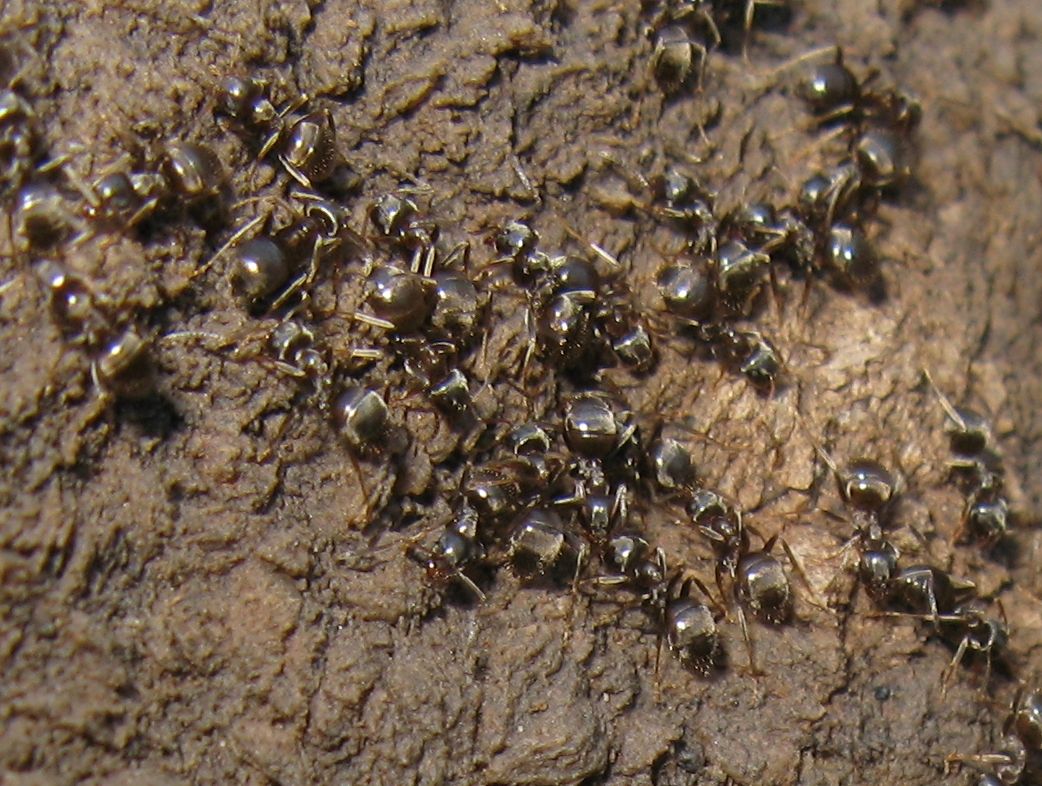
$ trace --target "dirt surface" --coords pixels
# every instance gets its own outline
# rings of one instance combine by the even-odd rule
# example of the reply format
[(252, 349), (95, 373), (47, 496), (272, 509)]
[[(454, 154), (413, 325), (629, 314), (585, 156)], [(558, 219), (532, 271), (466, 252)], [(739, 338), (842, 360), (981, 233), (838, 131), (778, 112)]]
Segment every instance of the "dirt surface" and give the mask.
[[(0, 781), (6, 784), (372, 783), (377, 784), (966, 784), (969, 770), (945, 775), (945, 757), (994, 750), (1016, 682), (1042, 680), (1042, 538), (1034, 515), (1042, 505), (1042, 319), (1042, 47), (1042, 7), (1034, 0), (940, 3), (795, 0), (788, 18), (760, 6), (745, 59), (739, 25), (710, 56), (702, 82), (667, 96), (652, 74), (651, 4), (589, 0), (107, 2), (4, 0), (0, 25), (20, 70), (15, 87), (40, 117), (46, 149), (87, 182), (122, 156), (139, 170), (153, 164), (164, 141), (189, 138), (212, 146), (228, 173), (227, 217), (205, 227), (185, 211), (133, 231), (101, 231), (75, 247), (16, 253), (7, 221), (0, 295), (0, 449), (5, 469), (0, 480)], [(706, 679), (659, 650), (657, 625), (625, 594), (522, 582), (505, 567), (483, 575), (484, 602), (430, 583), (406, 547), (434, 539), (479, 438), (453, 427), (385, 363), (365, 379), (384, 386), (402, 448), (357, 458), (342, 444), (311, 383), (286, 373), (267, 358), (263, 337), (275, 320), (250, 317), (230, 292), (224, 259), (193, 275), (262, 205), (241, 200), (287, 194), (291, 181), (214, 115), (217, 79), (227, 74), (263, 74), (283, 102), (303, 93), (334, 116), (340, 150), (358, 178), (342, 199), (360, 232), (373, 198), (409, 186), (450, 245), (469, 240), (474, 271), (494, 260), (489, 236), (510, 219), (528, 218), (547, 247), (590, 253), (565, 227), (619, 258), (642, 309), (656, 315), (654, 274), (678, 238), (631, 203), (642, 198), (620, 174), (683, 165), (716, 194), (720, 212), (752, 199), (791, 204), (799, 182), (843, 156), (845, 140), (815, 127), (793, 89), (799, 56), (838, 43), (850, 68), (917, 95), (924, 106), (911, 181), (865, 224), (884, 261), (885, 298), (783, 275), (755, 323), (783, 352), (787, 382), (767, 396), (721, 364), (699, 357), (668, 322), (656, 333), (660, 364), (646, 377), (612, 368), (599, 381), (648, 421), (689, 419), (699, 483), (735, 498), (758, 533), (780, 533), (805, 567), (792, 624), (750, 628), (764, 676), (753, 677), (735, 615), (720, 623), (727, 668)], [(1012, 633), (1006, 663), (985, 687), (981, 668), (963, 668), (945, 697), (938, 681), (953, 652), (917, 621), (882, 617), (855, 584), (843, 546), (851, 528), (815, 444), (842, 458), (871, 455), (898, 471), (904, 484), (894, 541), (904, 555), (973, 580), (981, 597), (1001, 599)], [(88, 281), (97, 300), (154, 336), (155, 391), (141, 401), (113, 395), (94, 384), (90, 354), (54, 320), (36, 270), (47, 255)], [(946, 477), (945, 417), (921, 370), (952, 398), (988, 415), (997, 433), (1016, 525), (1001, 558), (955, 540), (964, 500)], [(538, 367), (531, 387), (503, 382), (525, 351), (524, 299), (497, 292), (473, 378), (491, 380), (478, 396), (491, 424), (558, 418), (572, 381)], [(648, 538), (712, 585), (713, 552), (666, 500), (636, 506)], [(314, 301), (333, 310), (359, 299), (361, 267), (349, 260), (315, 286)], [(380, 344), (380, 336), (334, 316), (321, 323), (324, 339), (341, 347)]]

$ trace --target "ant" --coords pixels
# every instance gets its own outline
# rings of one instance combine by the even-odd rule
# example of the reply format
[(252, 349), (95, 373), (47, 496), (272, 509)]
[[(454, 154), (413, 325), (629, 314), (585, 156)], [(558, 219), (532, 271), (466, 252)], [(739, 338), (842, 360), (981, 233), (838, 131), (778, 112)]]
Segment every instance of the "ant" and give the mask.
[(806, 103), (820, 125), (825, 125), (838, 121), (846, 121), (856, 128), (862, 128), (868, 123), (904, 132), (912, 131), (921, 120), (922, 110), (920, 104), (909, 96), (891, 88), (875, 90), (869, 89), (870, 84), (878, 78), (879, 72), (874, 70), (861, 80), (844, 64), (842, 50), (837, 47), (832, 61), (812, 65), (803, 74), (796, 87), (796, 92)]
[(988, 547), (995, 546), (1005, 537), (1009, 527), (1010, 515), (1008, 503), (1003, 493), (1003, 481), (1001, 467), (995, 446), (995, 438), (987, 421), (974, 410), (954, 406), (936, 385), (928, 371), (923, 370), (924, 377), (935, 393), (949, 421), (948, 432), (950, 448), (953, 456), (948, 465), (950, 472), (961, 482), (966, 498), (961, 526), (954, 540), (973, 540)]
[(558, 576), (571, 571), (573, 587), (577, 587), (580, 574), (588, 559), (589, 547), (583, 539), (572, 533), (553, 509), (534, 507), (524, 512), (512, 528), (509, 536), (507, 557), (515, 571), (524, 578)]
[(465, 571), (481, 564), (486, 556), (486, 550), (479, 537), (479, 517), (476, 511), (467, 505), (463, 505), (447, 524), (434, 545), (428, 551), (411, 544), (407, 550), (407, 555), (425, 567), (430, 581), (442, 585), (451, 580), (457, 581), (482, 603), (486, 596), (476, 583)]
[(708, 605), (693, 600), (691, 586), (697, 586), (701, 593), (712, 602), (712, 598), (707, 588), (697, 577), (677, 572), (671, 577), (664, 590), (660, 604), (661, 624), (670, 651), (684, 666), (707, 676), (723, 662), (723, 651), (718, 632), (717, 616)]
[[(762, 548), (757, 550), (751, 548), (748, 528), (744, 525), (742, 513), (724, 497), (710, 490), (700, 488), (692, 497), (688, 505), (688, 513), (697, 530), (708, 540), (716, 558), (716, 582), (727, 607), (729, 597), (733, 599), (749, 656), (750, 670), (755, 675), (761, 675), (745, 613), (746, 607), (759, 619), (770, 624), (784, 624), (792, 617), (793, 599), (790, 582), (780, 563), (771, 553), (779, 538), (777, 534), (764, 541)], [(799, 564), (783, 539), (782, 545), (793, 564)]]
[(233, 120), (238, 128), (263, 140), (260, 145), (258, 157), (265, 158), (273, 153), (278, 161), (292, 178), (306, 188), (312, 188), (331, 179), (344, 162), (338, 150), (334, 122), (328, 109), (310, 111), (300, 115), (295, 112), (308, 102), (305, 95), (276, 111), (270, 99), (267, 81), (251, 77), (243, 78), (234, 76), (223, 79), (218, 89), (218, 111)]
[(253, 316), (275, 312), (298, 297), (297, 308), (309, 299), (308, 288), (314, 281), (321, 266), (346, 247), (364, 248), (365, 240), (347, 226), (344, 211), (337, 205), (311, 193), (295, 192), (293, 196), (303, 201), (303, 207), (279, 200), (275, 202), (289, 214), (289, 220), (274, 230), (266, 229), (251, 238), (244, 240), (257, 226), (267, 226), (272, 219), (272, 211), (268, 210), (237, 229), (215, 254), (192, 274), (195, 279), (209, 270), (219, 258), (229, 252), (233, 257), (227, 273), (232, 290)]
[(153, 390), (154, 376), (150, 353), (150, 340), (133, 325), (120, 325), (110, 312), (110, 306), (81, 279), (54, 261), (44, 261), (37, 271), (46, 289), (52, 315), (63, 332), (85, 347), (91, 358), (91, 376), (98, 391), (128, 399), (146, 398)]
[(25, 183), (36, 168), (36, 163), (43, 153), (41, 126), (38, 115), (28, 101), (12, 89), (0, 90), (0, 184), (5, 189), (17, 190)]

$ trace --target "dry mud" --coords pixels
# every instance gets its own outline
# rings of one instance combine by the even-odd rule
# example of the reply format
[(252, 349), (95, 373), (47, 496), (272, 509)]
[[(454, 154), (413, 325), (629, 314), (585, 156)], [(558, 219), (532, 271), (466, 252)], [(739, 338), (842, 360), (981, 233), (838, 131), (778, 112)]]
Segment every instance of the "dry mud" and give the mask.
[[(156, 342), (157, 395), (143, 403), (112, 401), (93, 386), (89, 360), (51, 321), (44, 292), (3, 228), (0, 572), (0, 781), (6, 784), (372, 783), (377, 784), (927, 784), (968, 782), (968, 772), (944, 775), (945, 756), (993, 748), (1016, 680), (998, 673), (985, 699), (980, 670), (966, 669), (943, 699), (937, 682), (953, 651), (912, 621), (878, 617), (837, 554), (850, 528), (810, 439), (821, 439), (836, 456), (873, 455), (899, 470), (905, 482), (901, 518), (900, 549), (975, 580), (982, 596), (1001, 598), (1013, 632), (1008, 661), (1019, 679), (1042, 679), (1042, 538), (1033, 515), (1042, 505), (1042, 324), (1042, 46), (1042, 7), (1034, 0), (940, 3), (795, 0), (787, 23), (755, 28), (745, 60), (739, 39), (710, 56), (702, 87), (667, 99), (649, 74), (650, 43), (639, 3), (601, 0), (333, 0), (5, 1), (0, 24), (26, 64), (21, 86), (44, 122), (47, 147), (89, 175), (126, 153), (144, 160), (163, 139), (188, 138), (211, 144), (229, 171), (234, 195), (284, 190), (285, 178), (214, 121), (214, 86), (222, 74), (260, 73), (332, 110), (342, 151), (361, 179), (347, 201), (360, 226), (369, 200), (411, 182), (452, 240), (473, 240), (476, 265), (493, 257), (484, 239), (507, 219), (528, 217), (550, 247), (570, 244), (564, 221), (632, 266), (635, 292), (645, 292), (669, 242), (644, 215), (611, 211), (625, 187), (605, 155), (634, 172), (685, 159), (726, 207), (747, 199), (791, 200), (796, 184), (842, 152), (842, 142), (812, 129), (784, 64), (815, 48), (841, 44), (849, 66), (918, 95), (924, 108), (912, 185), (881, 207), (869, 230), (885, 259), (883, 300), (782, 278), (779, 295), (758, 322), (784, 352), (792, 382), (767, 398), (718, 364), (692, 359), (682, 340), (661, 340), (662, 363), (648, 378), (608, 374), (635, 411), (691, 420), (706, 438), (691, 442), (702, 482), (736, 497), (760, 532), (783, 532), (828, 610), (799, 582), (794, 624), (751, 630), (766, 676), (751, 677), (737, 623), (723, 622), (728, 668), (706, 680), (658, 651), (656, 629), (637, 607), (552, 586), (524, 586), (505, 569), (487, 578), (485, 603), (439, 594), (404, 552), (448, 509), (438, 484), (461, 437), (425, 407), (392, 400), (393, 416), (414, 436), (406, 454), (361, 461), (361, 473), (301, 384), (247, 353), (234, 357), (187, 340)], [(146, 315), (156, 336), (188, 330), (234, 335), (250, 326), (219, 275), (191, 277), (229, 235), (183, 225), (89, 242), (66, 261), (118, 307)], [(999, 561), (953, 541), (963, 502), (945, 477), (944, 415), (920, 374), (925, 367), (948, 394), (990, 415), (997, 431), (1018, 518), (1009, 554)], [(710, 553), (669, 506), (651, 506), (643, 524), (674, 560), (712, 577)], [(492, 392), (495, 416), (510, 422), (555, 411), (551, 386), (530, 399), (505, 386)], [(520, 350), (519, 308), (499, 307), (488, 354), (502, 365)]]

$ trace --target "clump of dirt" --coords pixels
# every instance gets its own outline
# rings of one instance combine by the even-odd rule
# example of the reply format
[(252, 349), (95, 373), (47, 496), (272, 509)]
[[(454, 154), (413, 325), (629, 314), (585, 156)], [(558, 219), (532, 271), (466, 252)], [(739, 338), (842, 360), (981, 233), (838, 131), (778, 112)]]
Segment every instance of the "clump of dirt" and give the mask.
[[(1042, 633), (1039, 452), (1042, 377), (1038, 352), (1040, 200), (1041, 9), (1028, 0), (948, 3), (758, 3), (746, 47), (740, 4), (716, 3), (721, 43), (698, 8), (674, 21), (710, 53), (679, 85), (658, 80), (665, 3), (456, 0), (445, 2), (56, 2), (7, 4), (1, 75), (39, 118), (41, 181), (92, 183), (106, 171), (154, 170), (173, 140), (208, 145), (227, 174), (218, 215), (172, 204), (123, 229), (85, 216), (87, 195), (66, 198), (85, 236), (48, 249), (26, 248), (15, 220), (2, 223), (0, 445), (6, 470), (1, 480), (0, 771), (10, 783), (372, 782), (379, 783), (937, 784), (950, 755), (995, 751), (1017, 681), (1038, 686)], [(649, 432), (657, 422), (687, 424), (699, 484), (732, 497), (758, 535), (781, 534), (807, 579), (784, 557), (796, 600), (789, 625), (749, 625), (762, 675), (753, 675), (734, 607), (719, 623), (725, 662), (707, 678), (669, 655), (658, 622), (626, 588), (595, 585), (596, 559), (581, 583), (521, 580), (503, 564), (475, 576), (484, 599), (453, 582), (432, 582), (408, 552), (429, 547), (455, 504), (466, 467), (493, 451), (482, 432), (457, 427), (386, 357), (365, 380), (382, 383), (399, 445), (360, 455), (345, 445), (326, 408), (326, 390), (273, 356), (266, 342), (278, 319), (247, 313), (228, 280), (229, 252), (214, 257), (240, 227), (297, 188), (285, 168), (215, 111), (217, 86), (224, 75), (261, 75), (281, 108), (298, 96), (330, 112), (350, 176), (335, 196), (351, 228), (371, 234), (368, 208), (384, 193), (408, 195), (441, 230), (440, 249), (470, 242), (470, 271), (495, 266), (491, 236), (511, 220), (524, 219), (540, 234), (540, 247), (604, 260), (590, 244), (619, 259), (640, 314), (652, 324), (659, 363), (646, 375), (615, 367), (578, 382), (535, 357), (520, 375), (529, 344), (525, 297), (496, 290), (483, 343), (469, 358), (477, 409), (493, 434), (533, 417), (555, 424), (575, 389), (596, 386), (626, 403)], [(713, 194), (718, 216), (752, 201), (794, 205), (800, 183), (847, 156), (847, 138), (813, 121), (794, 88), (811, 51), (836, 46), (858, 77), (916, 95), (923, 107), (911, 180), (864, 214), (867, 233), (882, 259), (883, 297), (783, 269), (764, 293), (754, 322), (785, 359), (776, 389), (766, 391), (727, 363), (709, 359), (660, 306), (655, 273), (683, 247), (640, 181), (679, 166)], [(981, 659), (969, 659), (945, 694), (939, 681), (954, 652), (921, 620), (883, 616), (849, 571), (851, 520), (818, 450), (842, 460), (868, 455), (894, 470), (903, 484), (891, 534), (904, 563), (928, 563), (974, 583), (976, 596), (1001, 603), (1013, 635), (987, 684)], [(985, 414), (994, 430), (1015, 524), (1000, 551), (958, 542), (965, 497), (948, 478), (946, 416), (923, 371), (951, 398)], [(320, 271), (311, 294), (323, 340), (343, 355), (387, 340), (344, 315), (363, 302), (364, 264), (353, 251)], [(648, 539), (717, 592), (713, 552), (674, 499), (643, 494), (631, 514)], [(149, 336), (153, 388), (140, 398), (98, 384), (98, 347), (130, 324)], [(87, 337), (56, 317), (40, 272), (49, 261), (87, 284), (99, 337)], [(338, 385), (355, 373), (344, 359)]]

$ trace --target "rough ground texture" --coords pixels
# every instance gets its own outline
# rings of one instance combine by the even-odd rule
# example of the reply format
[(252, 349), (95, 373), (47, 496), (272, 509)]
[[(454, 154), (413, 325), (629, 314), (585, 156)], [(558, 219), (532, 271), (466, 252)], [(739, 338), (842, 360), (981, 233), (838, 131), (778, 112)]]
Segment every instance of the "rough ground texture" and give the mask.
[[(159, 398), (145, 405), (111, 401), (93, 386), (87, 356), (55, 327), (29, 258), (5, 252), (1, 298), (0, 501), (0, 781), (10, 784), (265, 783), (964, 784), (969, 774), (942, 775), (947, 754), (991, 749), (1016, 683), (1000, 674), (982, 699), (980, 673), (966, 668), (943, 700), (937, 681), (952, 652), (911, 621), (876, 617), (836, 552), (850, 532), (834, 490), (814, 455), (813, 439), (838, 456), (872, 455), (899, 469), (906, 486), (899, 517), (926, 537), (896, 534), (901, 550), (974, 579), (982, 595), (1001, 598), (1014, 633), (1008, 659), (1020, 679), (1042, 680), (1042, 539), (1033, 514), (1042, 504), (1042, 318), (1042, 47), (1042, 6), (1033, 0), (942, 3), (794, 0), (788, 25), (755, 29), (745, 62), (739, 42), (710, 56), (702, 88), (667, 100), (648, 72), (651, 49), (639, 3), (602, 0), (326, 0), (46, 2), (4, 0), (1, 32), (25, 44), (23, 87), (45, 124), (48, 147), (87, 177), (125, 154), (145, 163), (164, 139), (189, 138), (212, 144), (229, 171), (234, 195), (281, 193), (286, 180), (214, 121), (212, 95), (219, 75), (258, 72), (281, 82), (284, 95), (307, 93), (333, 112), (343, 152), (362, 179), (350, 202), (359, 221), (373, 196), (413, 183), (453, 240), (473, 240), (476, 265), (493, 256), (482, 239), (509, 218), (529, 217), (550, 246), (571, 244), (560, 218), (625, 262), (640, 296), (671, 241), (638, 212), (612, 210), (625, 186), (605, 155), (634, 172), (685, 160), (727, 207), (743, 199), (791, 200), (795, 184), (842, 152), (842, 143), (810, 128), (783, 64), (815, 48), (839, 44), (858, 74), (872, 69), (923, 99), (914, 184), (881, 210), (870, 231), (886, 259), (884, 301), (785, 279), (759, 324), (783, 350), (792, 380), (770, 398), (666, 336), (660, 366), (648, 379), (611, 375), (635, 411), (691, 419), (708, 439), (692, 441), (702, 482), (738, 498), (758, 531), (784, 533), (828, 611), (800, 583), (794, 624), (752, 629), (766, 676), (751, 677), (737, 623), (723, 623), (728, 669), (707, 681), (664, 655), (656, 671), (657, 634), (645, 615), (608, 597), (521, 584), (504, 569), (488, 580), (486, 602), (440, 596), (403, 552), (446, 510), (431, 471), (459, 439), (426, 409), (392, 401), (393, 416), (415, 436), (406, 455), (362, 461), (360, 472), (300, 383), (245, 352), (234, 355), (188, 340), (157, 340)], [(231, 233), (181, 223), (147, 237), (112, 235), (86, 243), (65, 261), (118, 308), (146, 315), (156, 336), (192, 329), (230, 336), (251, 327), (218, 275), (190, 276)], [(925, 367), (948, 394), (989, 414), (996, 426), (1019, 515), (1010, 559), (999, 562), (953, 540), (963, 503), (944, 477), (943, 413), (920, 375)], [(665, 504), (644, 510), (645, 526), (671, 557), (710, 578), (713, 565), (705, 545)], [(515, 392), (494, 391), (494, 416), (509, 422), (555, 410), (550, 388), (530, 402)], [(490, 355), (518, 352), (519, 310), (502, 307)], [(426, 492), (423, 510), (400, 526), (388, 501)]]

